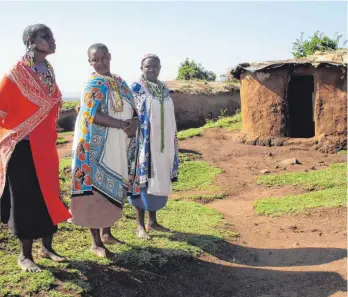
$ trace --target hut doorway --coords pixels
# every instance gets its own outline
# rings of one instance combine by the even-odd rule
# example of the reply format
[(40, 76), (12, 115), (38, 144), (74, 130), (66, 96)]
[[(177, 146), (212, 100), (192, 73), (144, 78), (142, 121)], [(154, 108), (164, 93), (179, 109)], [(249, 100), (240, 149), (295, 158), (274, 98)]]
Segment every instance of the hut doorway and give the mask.
[(301, 138), (309, 138), (314, 137), (315, 133), (313, 98), (314, 98), (314, 80), (313, 76), (307, 75), (301, 75), (299, 76), (292, 76), (290, 79), (287, 91), (287, 95), (289, 110), (289, 121), (290, 127), (289, 131), (290, 137)]

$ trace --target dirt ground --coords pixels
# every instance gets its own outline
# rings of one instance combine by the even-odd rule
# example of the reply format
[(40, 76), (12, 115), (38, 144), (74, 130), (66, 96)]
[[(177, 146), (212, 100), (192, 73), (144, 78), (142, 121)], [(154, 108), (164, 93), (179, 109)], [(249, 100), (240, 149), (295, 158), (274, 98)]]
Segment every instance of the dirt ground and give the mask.
[[(108, 296), (133, 297), (143, 296), (160, 297), (164, 296), (187, 297), (206, 297), (210, 296), (233, 297), (330, 297), (346, 297), (347, 287), (346, 250), (347, 246), (346, 219), (346, 208), (318, 209), (298, 215), (273, 218), (256, 215), (253, 209), (253, 202), (259, 198), (302, 193), (301, 189), (291, 187), (269, 188), (255, 184), (257, 177), (264, 168), (274, 173), (311, 170), (324, 168), (333, 163), (345, 161), (345, 156), (326, 154), (315, 151), (309, 151), (296, 147), (272, 147), (250, 146), (234, 143), (231, 139), (231, 134), (218, 130), (210, 129), (203, 136), (181, 141), (180, 150), (201, 154), (204, 160), (224, 170), (217, 180), (218, 185), (228, 194), (225, 199), (216, 201), (207, 205), (222, 213), (230, 223), (232, 230), (241, 234), (237, 240), (224, 242), (220, 250), (208, 251), (206, 255), (198, 259), (187, 261), (178, 259), (177, 263), (172, 263), (160, 269), (132, 270), (116, 267), (95, 267), (96, 274), (91, 277), (95, 290), (89, 295), (95, 297)], [(297, 157), (301, 164), (287, 167), (280, 165), (281, 160)], [(70, 143), (59, 148), (60, 157), (70, 156)]]

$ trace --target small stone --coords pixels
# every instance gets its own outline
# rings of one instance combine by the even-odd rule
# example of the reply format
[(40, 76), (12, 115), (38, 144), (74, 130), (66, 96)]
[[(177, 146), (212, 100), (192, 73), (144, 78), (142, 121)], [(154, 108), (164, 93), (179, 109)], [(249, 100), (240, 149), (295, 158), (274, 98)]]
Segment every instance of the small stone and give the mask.
[(294, 158), (290, 158), (292, 159), (287, 159), (282, 161), (281, 163), (285, 165), (292, 165), (299, 164), (301, 163), (297, 160), (299, 159)]
[(265, 170), (261, 170), (260, 173), (263, 174), (268, 174), (271, 172), (267, 169), (263, 169)]
[(304, 172), (308, 172), (308, 169), (305, 169)]
[(274, 155), (270, 152), (269, 151), (268, 156), (272, 157)]
[(276, 164), (275, 169), (278, 169), (280, 167), (277, 165)]
[(315, 170), (317, 169), (313, 166), (309, 169), (314, 170)]

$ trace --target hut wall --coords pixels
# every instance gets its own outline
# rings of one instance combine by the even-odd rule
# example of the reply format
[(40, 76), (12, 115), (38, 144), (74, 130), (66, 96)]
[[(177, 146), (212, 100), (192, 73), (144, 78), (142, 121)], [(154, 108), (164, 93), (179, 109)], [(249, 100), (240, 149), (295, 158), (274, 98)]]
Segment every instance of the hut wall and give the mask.
[(241, 105), (243, 132), (253, 135), (268, 136), (286, 136), (287, 132), (286, 127), (287, 104), (284, 98), (286, 93), (286, 88), (288, 81), (288, 70), (284, 69), (281, 69), (268, 72), (246, 73), (242, 74), (241, 81)]
[(242, 74), (241, 81), (241, 106), (243, 126), (243, 132), (253, 135), (268, 136), (288, 136), (289, 123), (288, 112), (287, 86), (291, 75), (313, 75), (314, 81), (314, 96), (313, 100), (314, 106), (315, 136), (329, 135), (338, 136), (347, 134), (347, 78), (345, 69), (341, 68), (327, 67), (321, 66), (317, 68), (297, 67), (291, 71), (284, 69), (273, 70), (268, 72), (248, 73)]
[[(205, 124), (208, 119), (216, 118), (220, 115), (222, 110), (226, 110), (227, 114), (232, 115), (235, 111), (241, 107), (239, 90), (234, 89), (229, 92), (221, 92), (209, 95), (205, 94), (193, 94), (181, 92), (173, 92), (171, 95), (174, 103), (177, 126), (179, 130), (190, 128), (199, 127)], [(66, 131), (72, 131), (74, 128), (77, 115), (76, 110), (72, 109), (70, 110), (62, 111), (58, 120), (58, 125)]]
[(315, 126), (316, 136), (327, 135), (339, 136), (347, 134), (347, 78), (345, 68), (332, 68), (320, 67), (314, 73), (316, 85), (315, 120)]
[(241, 107), (239, 90), (233, 90), (230, 92), (222, 92), (211, 95), (197, 94), (198, 95), (179, 92), (172, 93), (172, 98), (174, 103), (177, 126), (179, 130), (203, 126), (208, 119), (216, 118), (220, 115), (222, 110), (226, 110), (227, 114), (232, 115), (235, 111)]

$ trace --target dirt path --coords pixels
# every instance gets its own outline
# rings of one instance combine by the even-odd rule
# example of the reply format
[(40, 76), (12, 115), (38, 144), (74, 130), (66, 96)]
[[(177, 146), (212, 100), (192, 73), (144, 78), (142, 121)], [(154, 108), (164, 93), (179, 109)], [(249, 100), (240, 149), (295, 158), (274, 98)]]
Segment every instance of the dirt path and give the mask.
[(59, 158), (61, 159), (66, 157), (70, 157), (71, 155), (72, 143), (73, 139), (73, 135), (65, 135), (64, 138), (67, 142), (67, 143), (60, 145), (57, 146)]
[[(347, 278), (346, 267), (346, 210), (342, 208), (332, 209), (319, 209), (301, 215), (272, 218), (254, 215), (253, 202), (257, 199), (265, 197), (278, 197), (302, 192), (302, 190), (294, 187), (268, 188), (256, 185), (256, 179), (262, 169), (267, 169), (274, 173), (293, 171), (300, 171), (323, 168), (335, 162), (341, 162), (345, 160), (343, 156), (325, 154), (315, 151), (307, 151), (289, 147), (266, 147), (241, 145), (233, 143), (226, 134), (218, 130), (208, 130), (202, 138), (189, 139), (181, 143), (181, 149), (188, 149), (201, 153), (206, 161), (225, 170), (218, 179), (218, 184), (229, 194), (226, 199), (214, 202), (209, 206), (224, 214), (233, 224), (233, 229), (241, 235), (235, 244), (232, 256), (236, 261), (248, 267), (261, 267), (267, 271), (298, 272), (303, 274), (303, 282), (296, 283), (284, 290), (284, 284), (280, 283), (267, 294), (259, 295), (250, 292), (250, 296), (346, 296), (346, 293), (338, 292), (334, 295), (328, 295), (326, 288), (333, 285), (326, 280), (318, 287), (313, 283), (305, 281), (305, 275), (312, 273), (330, 273), (336, 276), (340, 282)], [(296, 158), (303, 164), (289, 167), (284, 171), (284, 166), (280, 166), (281, 161), (289, 158)], [(268, 281), (260, 274), (255, 280), (262, 278), (265, 286)], [(308, 290), (308, 286), (312, 287), (312, 292), (304, 293)], [(249, 296), (238, 294), (234, 296)], [(269, 282), (269, 286), (276, 285)]]
[[(233, 224), (232, 229), (241, 235), (236, 241), (226, 241), (220, 251), (207, 251), (207, 255), (197, 260), (193, 260), (189, 263), (178, 262), (153, 271), (129, 270), (113, 267), (109, 269), (101, 266), (93, 277), (95, 290), (89, 295), (95, 297), (105, 296), (138, 297), (148, 296), (155, 297), (171, 296), (180, 297), (333, 297), (346, 297), (346, 243), (347, 239), (346, 228), (346, 210), (342, 208), (330, 209), (318, 209), (301, 215), (272, 218), (254, 215), (253, 202), (260, 198), (301, 193), (302, 190), (294, 187), (268, 188), (256, 185), (256, 180), (261, 170), (267, 169), (274, 173), (310, 170), (324, 168), (335, 162), (341, 162), (345, 160), (344, 156), (323, 154), (316, 151), (308, 151), (291, 147), (271, 147), (249, 146), (233, 143), (228, 134), (218, 130), (207, 130), (204, 136), (182, 141), (180, 145), (181, 150), (187, 150), (200, 153), (207, 162), (223, 169), (224, 173), (218, 177), (217, 183), (229, 195), (224, 199), (208, 205), (224, 214), (225, 218)], [(296, 158), (303, 164), (285, 168), (279, 165), (281, 161), (289, 158)], [(71, 143), (58, 148), (60, 158), (70, 156)], [(109, 281), (109, 285), (104, 284)]]

